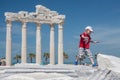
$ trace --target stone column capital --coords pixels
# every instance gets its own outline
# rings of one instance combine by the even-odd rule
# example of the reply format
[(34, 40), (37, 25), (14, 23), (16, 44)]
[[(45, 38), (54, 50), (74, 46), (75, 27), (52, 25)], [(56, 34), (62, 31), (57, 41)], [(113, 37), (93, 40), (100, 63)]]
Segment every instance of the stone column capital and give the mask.
[(54, 31), (54, 24), (50, 24), (51, 31)]
[(22, 28), (25, 28), (26, 30), (26, 26), (27, 22), (21, 22), (22, 24)]
[(37, 30), (40, 30), (41, 28), (41, 24), (40, 23), (36, 23), (37, 27)]
[(57, 24), (62, 25), (65, 23), (63, 22)]
[(22, 24), (26, 24), (28, 22), (22, 21), (21, 22)]
[(37, 26), (41, 26), (41, 23), (36, 22), (36, 24)]
[(55, 24), (50, 24), (50, 27), (54, 27)]
[(8, 20), (6, 20), (7, 25), (8, 24), (12, 24), (12, 21)]
[(28, 22), (22, 21), (21, 20), (22, 25), (26, 24)]
[(63, 24), (61, 23), (57, 24), (60, 25), (58, 27), (59, 29), (63, 29)]
[(7, 27), (12, 27), (12, 21), (8, 20), (6, 20)]

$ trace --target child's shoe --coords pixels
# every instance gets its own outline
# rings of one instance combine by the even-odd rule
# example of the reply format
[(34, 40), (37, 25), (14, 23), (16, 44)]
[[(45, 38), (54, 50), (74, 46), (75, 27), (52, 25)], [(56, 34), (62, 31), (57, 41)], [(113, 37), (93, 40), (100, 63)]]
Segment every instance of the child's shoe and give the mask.
[(78, 61), (74, 61), (76, 62), (73, 64), (78, 65)]
[(94, 67), (98, 66), (98, 65), (94, 63), (93, 65), (92, 63), (92, 67)]

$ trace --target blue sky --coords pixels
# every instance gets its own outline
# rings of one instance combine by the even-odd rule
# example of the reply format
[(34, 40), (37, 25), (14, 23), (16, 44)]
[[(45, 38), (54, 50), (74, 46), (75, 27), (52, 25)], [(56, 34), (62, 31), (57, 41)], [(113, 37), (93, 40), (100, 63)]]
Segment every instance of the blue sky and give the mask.
[[(83, 32), (85, 27), (88, 25), (92, 26), (94, 30), (94, 33), (91, 35), (93, 40), (97, 40), (101, 42), (98, 44), (91, 44), (91, 50), (93, 53), (94, 54), (100, 52), (104, 54), (108, 54), (113, 55), (120, 57), (120, 35), (119, 37), (120, 31), (120, 0), (1, 0), (0, 5), (0, 57), (4, 57), (5, 55), (6, 35), (6, 26), (4, 13), (7, 12), (14, 12), (23, 11), (34, 12), (35, 10), (35, 5), (39, 5), (38, 4), (45, 6), (51, 10), (57, 11), (59, 14), (63, 14), (67, 16), (66, 17), (64, 25), (64, 50), (73, 60), (73, 57), (77, 54), (79, 41), (79, 35)], [(17, 22), (13, 22), (12, 31), (12, 55), (20, 54), (21, 52), (21, 23)], [(33, 23), (28, 23), (27, 26), (27, 39), (28, 53), (33, 52), (35, 53), (35, 44), (36, 34), (35, 36), (36, 25)], [(49, 36), (50, 30), (49, 25), (43, 24), (42, 27), (42, 52), (49, 52)], [(58, 27), (56, 24), (55, 29), (55, 38), (56, 56), (57, 54), (57, 47), (58, 39), (57, 41), (58, 33)]]

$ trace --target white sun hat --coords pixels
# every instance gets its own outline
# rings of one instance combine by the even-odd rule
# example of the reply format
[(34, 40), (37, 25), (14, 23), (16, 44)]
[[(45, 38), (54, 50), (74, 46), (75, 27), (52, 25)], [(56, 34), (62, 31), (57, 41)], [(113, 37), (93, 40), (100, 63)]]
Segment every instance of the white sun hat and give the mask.
[(88, 26), (84, 29), (87, 30), (88, 29), (93, 32), (93, 30), (91, 26)]

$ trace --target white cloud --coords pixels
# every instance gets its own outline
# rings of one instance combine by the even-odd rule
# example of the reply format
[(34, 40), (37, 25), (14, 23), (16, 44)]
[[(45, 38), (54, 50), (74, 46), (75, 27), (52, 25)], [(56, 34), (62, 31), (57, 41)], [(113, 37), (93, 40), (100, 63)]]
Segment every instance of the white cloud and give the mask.
[(120, 32), (120, 28), (110, 28), (106, 27), (108, 28), (97, 28), (94, 34), (93, 33), (93, 38), (101, 41), (102, 43), (100, 44), (119, 44), (120, 38), (119, 36)]

